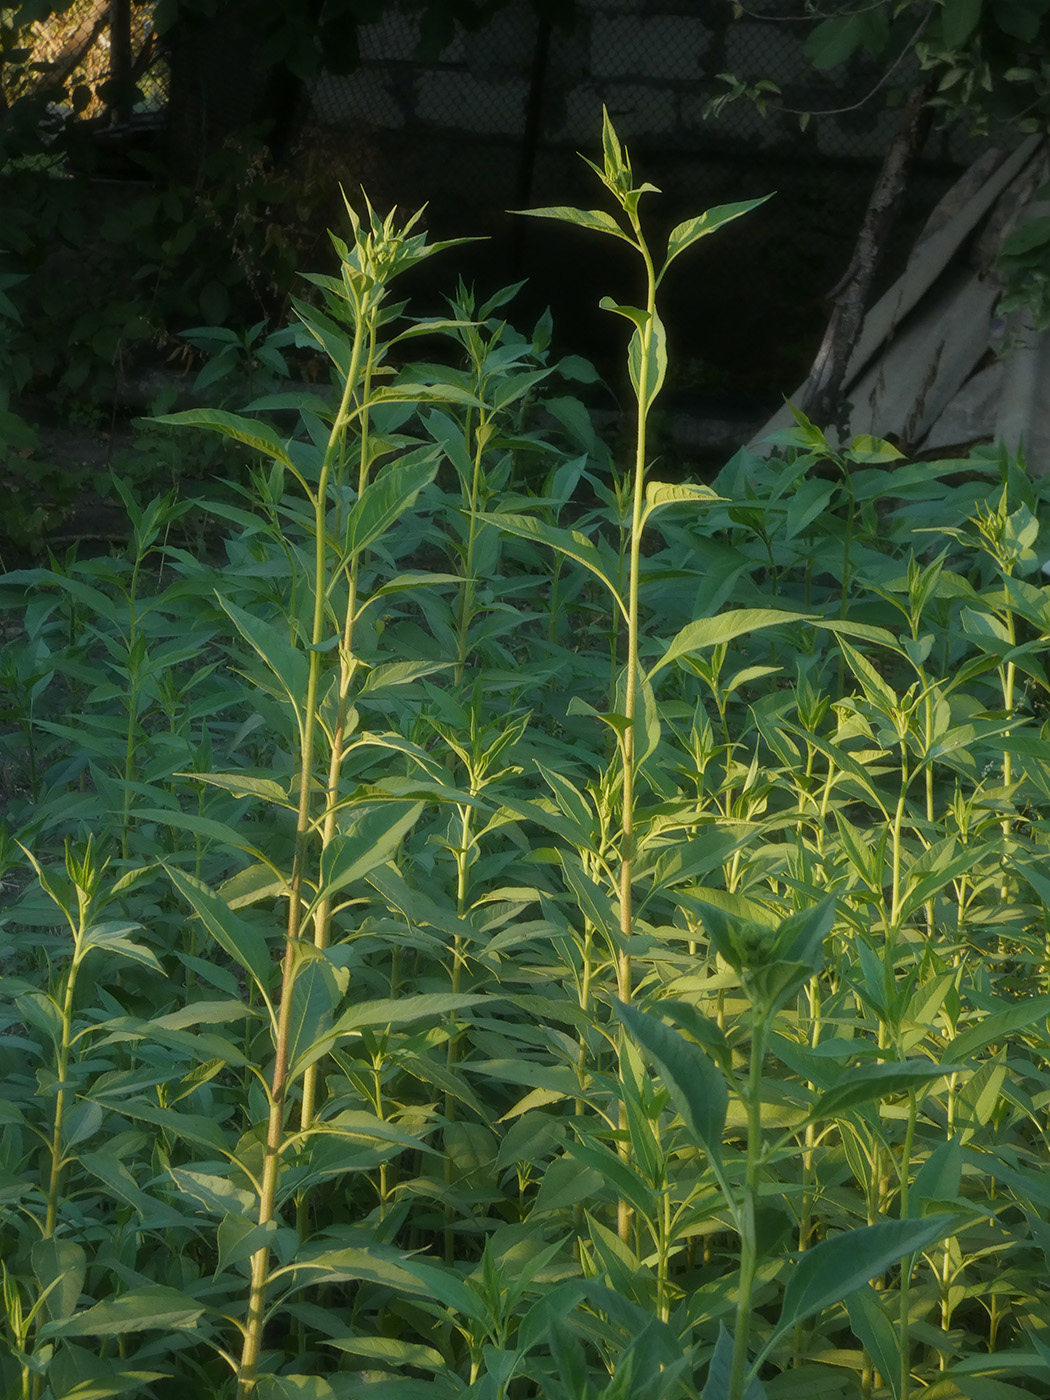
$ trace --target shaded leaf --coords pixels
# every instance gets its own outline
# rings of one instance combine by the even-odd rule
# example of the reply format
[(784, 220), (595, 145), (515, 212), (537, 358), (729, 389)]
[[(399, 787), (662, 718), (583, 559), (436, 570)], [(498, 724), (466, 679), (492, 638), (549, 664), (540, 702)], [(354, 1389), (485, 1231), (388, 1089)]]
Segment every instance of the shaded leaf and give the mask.
[(111, 1300), (104, 1301), (66, 1320), (46, 1324), (41, 1330), (40, 1336), (116, 1336), (139, 1331), (192, 1328), (205, 1311), (204, 1305), (181, 1291), (162, 1285), (148, 1285)]
[(728, 1090), (722, 1075), (705, 1052), (650, 1014), (644, 1013), (617, 1000), (614, 1004), (617, 1013), (628, 1031), (655, 1065), (687, 1129), (721, 1176), (721, 1143), (728, 1105)]
[(778, 1322), (761, 1355), (767, 1354), (781, 1337), (799, 1323), (828, 1307), (845, 1300), (855, 1291), (907, 1255), (921, 1250), (952, 1233), (960, 1219), (953, 1215), (935, 1215), (922, 1220), (886, 1220), (870, 1226), (849, 1230), (822, 1241), (804, 1253), (788, 1273)]

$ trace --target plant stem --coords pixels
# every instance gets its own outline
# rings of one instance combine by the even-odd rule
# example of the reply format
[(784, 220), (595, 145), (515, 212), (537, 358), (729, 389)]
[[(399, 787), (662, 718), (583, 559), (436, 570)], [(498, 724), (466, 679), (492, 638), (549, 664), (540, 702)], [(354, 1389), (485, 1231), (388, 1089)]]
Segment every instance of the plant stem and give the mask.
[[(336, 833), (340, 783), (345, 752), (346, 730), (350, 707), (349, 696), (357, 666), (353, 651), (353, 636), (357, 607), (360, 554), (356, 551), (350, 559), (347, 574), (348, 593), (340, 648), (337, 711), (331, 742), (325, 809), (321, 829), (321, 852), (329, 846)], [(360, 449), (357, 492), (357, 500), (363, 500), (368, 485), (369, 455), (368, 401), (376, 347), (376, 327), (371, 323), (368, 328), (368, 351), (363, 372), (360, 417)], [(319, 1062), (314, 1062), (304, 1071), (300, 1123), (302, 1131), (309, 1129), (314, 1118)], [(319, 904), (313, 919), (313, 942), (321, 950), (327, 947), (331, 912), (331, 900), (325, 897)]]
[(746, 1107), (747, 1117), (747, 1141), (744, 1189), (737, 1214), (741, 1254), (730, 1387), (728, 1400), (743, 1400), (747, 1375), (748, 1349), (751, 1327), (752, 1298), (757, 1267), (756, 1211), (758, 1200), (759, 1174), (763, 1148), (761, 1114), (762, 1071), (767, 1023), (765, 1008), (757, 1004), (754, 1008)]
[[(326, 518), (329, 477), (350, 413), (350, 404), (358, 378), (365, 329), (361, 315), (356, 318), (352, 355), (338, 411), (330, 433), (313, 502), (315, 559), (314, 606), (306, 700), (301, 725), (299, 799), (274, 1063), (269, 1092), (269, 1113), (256, 1224), (264, 1226), (274, 1218), (283, 1146), (291, 1019), (296, 968), (296, 946), (301, 934), (302, 891), (309, 848), (314, 753), (321, 657), (319, 646), (323, 639), (327, 574)], [(269, 1246), (263, 1246), (252, 1255), (249, 1302), (237, 1379), (237, 1400), (247, 1400), (254, 1389), (262, 1338), (269, 1267)]]
[[(635, 718), (636, 714), (639, 643), (639, 587), (649, 382), (656, 286), (653, 264), (635, 215), (632, 220), (646, 268), (648, 318), (640, 336), (641, 346), (637, 391), (637, 418), (630, 540), (628, 592), (628, 648), (624, 711), (625, 725), (621, 743), (622, 779), (621, 856), (619, 886), (620, 947), (617, 956), (617, 995), (622, 1002), (629, 1004), (634, 993), (630, 945), (633, 929), (632, 886), (634, 847)], [(626, 1242), (630, 1227), (630, 1208), (622, 1197), (618, 1203), (618, 1236)], [(621, 1156), (629, 1156), (626, 1108), (621, 1099), (619, 1118)]]

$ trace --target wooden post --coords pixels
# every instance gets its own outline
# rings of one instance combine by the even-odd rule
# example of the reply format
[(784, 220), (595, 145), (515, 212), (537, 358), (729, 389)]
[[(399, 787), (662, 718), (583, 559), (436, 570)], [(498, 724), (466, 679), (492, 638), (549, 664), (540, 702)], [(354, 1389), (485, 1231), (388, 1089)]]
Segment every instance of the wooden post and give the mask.
[(108, 104), (113, 125), (129, 121), (132, 112), (134, 80), (132, 73), (133, 63), (131, 33), (131, 0), (110, 0), (109, 14), (110, 65), (109, 78), (112, 88)]

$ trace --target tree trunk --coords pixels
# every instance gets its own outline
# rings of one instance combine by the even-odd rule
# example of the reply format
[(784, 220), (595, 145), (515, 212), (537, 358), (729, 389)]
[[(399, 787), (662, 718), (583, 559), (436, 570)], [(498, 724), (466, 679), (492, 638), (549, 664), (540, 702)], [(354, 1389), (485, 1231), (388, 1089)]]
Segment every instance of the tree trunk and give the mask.
[(926, 104), (931, 88), (928, 80), (914, 87), (906, 101), (900, 126), (890, 146), (877, 178), (848, 270), (832, 292), (833, 308), (821, 345), (806, 383), (801, 404), (803, 412), (822, 428), (834, 424), (842, 409), (842, 389), (849, 361), (858, 339), (870, 298), (871, 287), (905, 190), (909, 165), (926, 138), (931, 114)]

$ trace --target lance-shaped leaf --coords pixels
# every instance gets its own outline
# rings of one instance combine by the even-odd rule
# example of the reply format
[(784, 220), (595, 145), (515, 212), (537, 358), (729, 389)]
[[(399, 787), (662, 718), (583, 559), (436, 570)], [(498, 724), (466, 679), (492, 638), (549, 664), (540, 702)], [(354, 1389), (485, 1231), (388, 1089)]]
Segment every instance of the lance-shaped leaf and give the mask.
[(244, 444), (280, 463), (294, 470), (294, 465), (284, 444), (274, 429), (268, 425), (224, 410), (208, 409), (192, 409), (170, 414), (152, 417), (145, 420), (176, 426), (193, 426), (208, 429)]
[(681, 223), (673, 229), (669, 239), (665, 262), (657, 280), (658, 285), (671, 263), (678, 255), (700, 239), (715, 231), (727, 223), (753, 210), (771, 198), (771, 194), (756, 199), (717, 206)]
[(104, 1301), (68, 1319), (45, 1324), (38, 1336), (113, 1336), (153, 1329), (167, 1330), (193, 1327), (206, 1310), (204, 1305), (188, 1295), (173, 1288), (161, 1285), (148, 1285), (111, 1300)]
[[(252, 854), (260, 862), (265, 861), (262, 852), (244, 840), (243, 832), (226, 823), (191, 812), (184, 812), (180, 809), (148, 808), (137, 808), (135, 813), (136, 823), (153, 822), (188, 831), (209, 841), (217, 841), (232, 848)], [(271, 871), (272, 878), (279, 879), (279, 872)]]
[(350, 515), (347, 533), (347, 554), (351, 557), (359, 554), (384, 533), (413, 505), (420, 491), (433, 480), (436, 473), (438, 453), (436, 448), (427, 447), (390, 466), (371, 482), (362, 498), (356, 502)]
[(286, 634), (221, 596), (218, 601), (232, 621), (240, 634), (271, 670), (297, 713), (300, 700), (306, 693), (308, 673), (308, 662), (305, 654), (290, 643)]
[(866, 1349), (896, 1399), (900, 1393), (901, 1358), (899, 1341), (894, 1327), (883, 1307), (878, 1294), (866, 1283), (845, 1300), (851, 1327), (856, 1337)]
[(476, 994), (425, 993), (403, 997), (366, 1002), (347, 1010), (328, 1031), (317, 1039), (311, 1051), (312, 1058), (316, 1059), (328, 1051), (341, 1039), (362, 1029), (376, 1027), (388, 1028), (404, 1026), (420, 1020), (443, 1017), (472, 1007), (483, 1001), (491, 1005), (497, 999)]
[(477, 512), (478, 518), (507, 532), (532, 542), (544, 544), (562, 554), (573, 559), (587, 569), (604, 583), (627, 622), (629, 616), (621, 596), (618, 582), (609, 571), (608, 564), (594, 544), (579, 531), (559, 528), (525, 515), (500, 512)]
[(321, 1056), (315, 1050), (331, 1027), (334, 1015), (345, 993), (348, 977), (347, 969), (337, 969), (313, 943), (302, 939), (295, 944), (296, 964), (289, 1016), (288, 1043), (288, 1078), (293, 1080)]
[(268, 987), (271, 969), (270, 953), (264, 935), (242, 918), (219, 896), (199, 879), (173, 866), (163, 865), (174, 886), (192, 907), (208, 932), (224, 950), (251, 975), (268, 1005)]
[(806, 1122), (816, 1122), (828, 1120), (868, 1103), (877, 1102), (892, 1095), (921, 1088), (934, 1082), (952, 1072), (962, 1070), (962, 1065), (938, 1065), (923, 1058), (909, 1061), (850, 1067), (844, 1071), (842, 1082), (835, 1084), (818, 1099)]
[(917, 1173), (908, 1198), (908, 1215), (920, 1217), (924, 1201), (951, 1202), (958, 1197), (961, 1183), (963, 1159), (962, 1152), (962, 1139), (957, 1135), (936, 1147)]
[(614, 1004), (617, 1014), (630, 1034), (646, 1053), (658, 1071), (683, 1122), (696, 1143), (701, 1147), (720, 1181), (724, 1183), (721, 1144), (728, 1106), (728, 1090), (722, 1075), (704, 1051), (655, 1017), (615, 1000)]
[(632, 385), (639, 402), (645, 411), (653, 404), (663, 385), (668, 363), (665, 329), (658, 313), (654, 310), (647, 329), (637, 329), (632, 336), (628, 350), (628, 369)]
[[(297, 804), (290, 799), (286, 788), (272, 779), (255, 777), (240, 773), (192, 773), (180, 772), (173, 776), (220, 787), (237, 797), (258, 797), (265, 801), (295, 811)], [(241, 849), (248, 849), (241, 844)]]
[(598, 210), (585, 210), (564, 206), (554, 206), (525, 210), (512, 210), (507, 212), (521, 215), (555, 220), (617, 237), (632, 244), (635, 242), (606, 211)]
[(387, 801), (360, 812), (352, 811), (340, 820), (341, 831), (328, 844), (322, 853), (320, 887), (312, 907), (365, 876), (391, 858), (406, 834), (417, 822), (424, 808), (424, 802)]
[[(724, 1324), (720, 1322), (718, 1339), (711, 1360), (707, 1379), (700, 1400), (726, 1400), (730, 1394), (734, 1346), (733, 1341)], [(757, 1376), (750, 1376), (745, 1384), (742, 1400), (766, 1400), (766, 1394)]]
[(653, 680), (658, 673), (681, 656), (728, 642), (757, 630), (781, 624), (818, 621), (813, 616), (779, 609), (748, 608), (729, 611), (710, 618), (702, 618), (688, 624), (677, 634), (663, 654), (649, 672), (649, 679)]
[[(1004, 1006), (1002, 1010), (993, 1012), (974, 1024), (969, 1025), (946, 1047), (945, 1056), (960, 1062), (968, 1060), (987, 1045), (1004, 1041), (1018, 1031), (1027, 1028), (1041, 1037), (1045, 1035), (1045, 1021), (1050, 1012), (1050, 996), (1044, 995), (1024, 998), (1020, 1003)], [(1018, 867), (1028, 880), (1032, 878), (1032, 873), (1018, 863)]]
[(80, 944), (85, 951), (89, 948), (98, 948), (139, 963), (159, 972), (163, 970), (152, 950), (130, 939), (126, 935), (132, 932), (140, 931), (142, 926), (134, 923), (106, 922), (92, 925), (85, 931)]
[(668, 483), (656, 481), (651, 481), (646, 484), (645, 495), (645, 507), (642, 518), (643, 526), (653, 512), (666, 506), (686, 504), (697, 506), (725, 500), (706, 485), (685, 483)]
[(614, 299), (608, 296), (603, 296), (598, 304), (600, 308), (620, 315), (629, 320), (639, 331), (643, 331), (651, 318), (650, 311), (627, 304), (616, 303)]
[(86, 1278), (87, 1258), (83, 1247), (73, 1241), (50, 1237), (37, 1240), (32, 1246), (31, 1257), (33, 1272), (41, 1289), (46, 1295), (46, 1316), (56, 1322), (70, 1317), (75, 1311)]
[(871, 1226), (850, 1230), (824, 1240), (803, 1254), (789, 1272), (783, 1295), (780, 1318), (755, 1363), (756, 1368), (784, 1334), (809, 1317), (845, 1299), (907, 1255), (915, 1253), (952, 1233), (961, 1221), (957, 1215), (942, 1214), (922, 1219), (886, 1220)]

